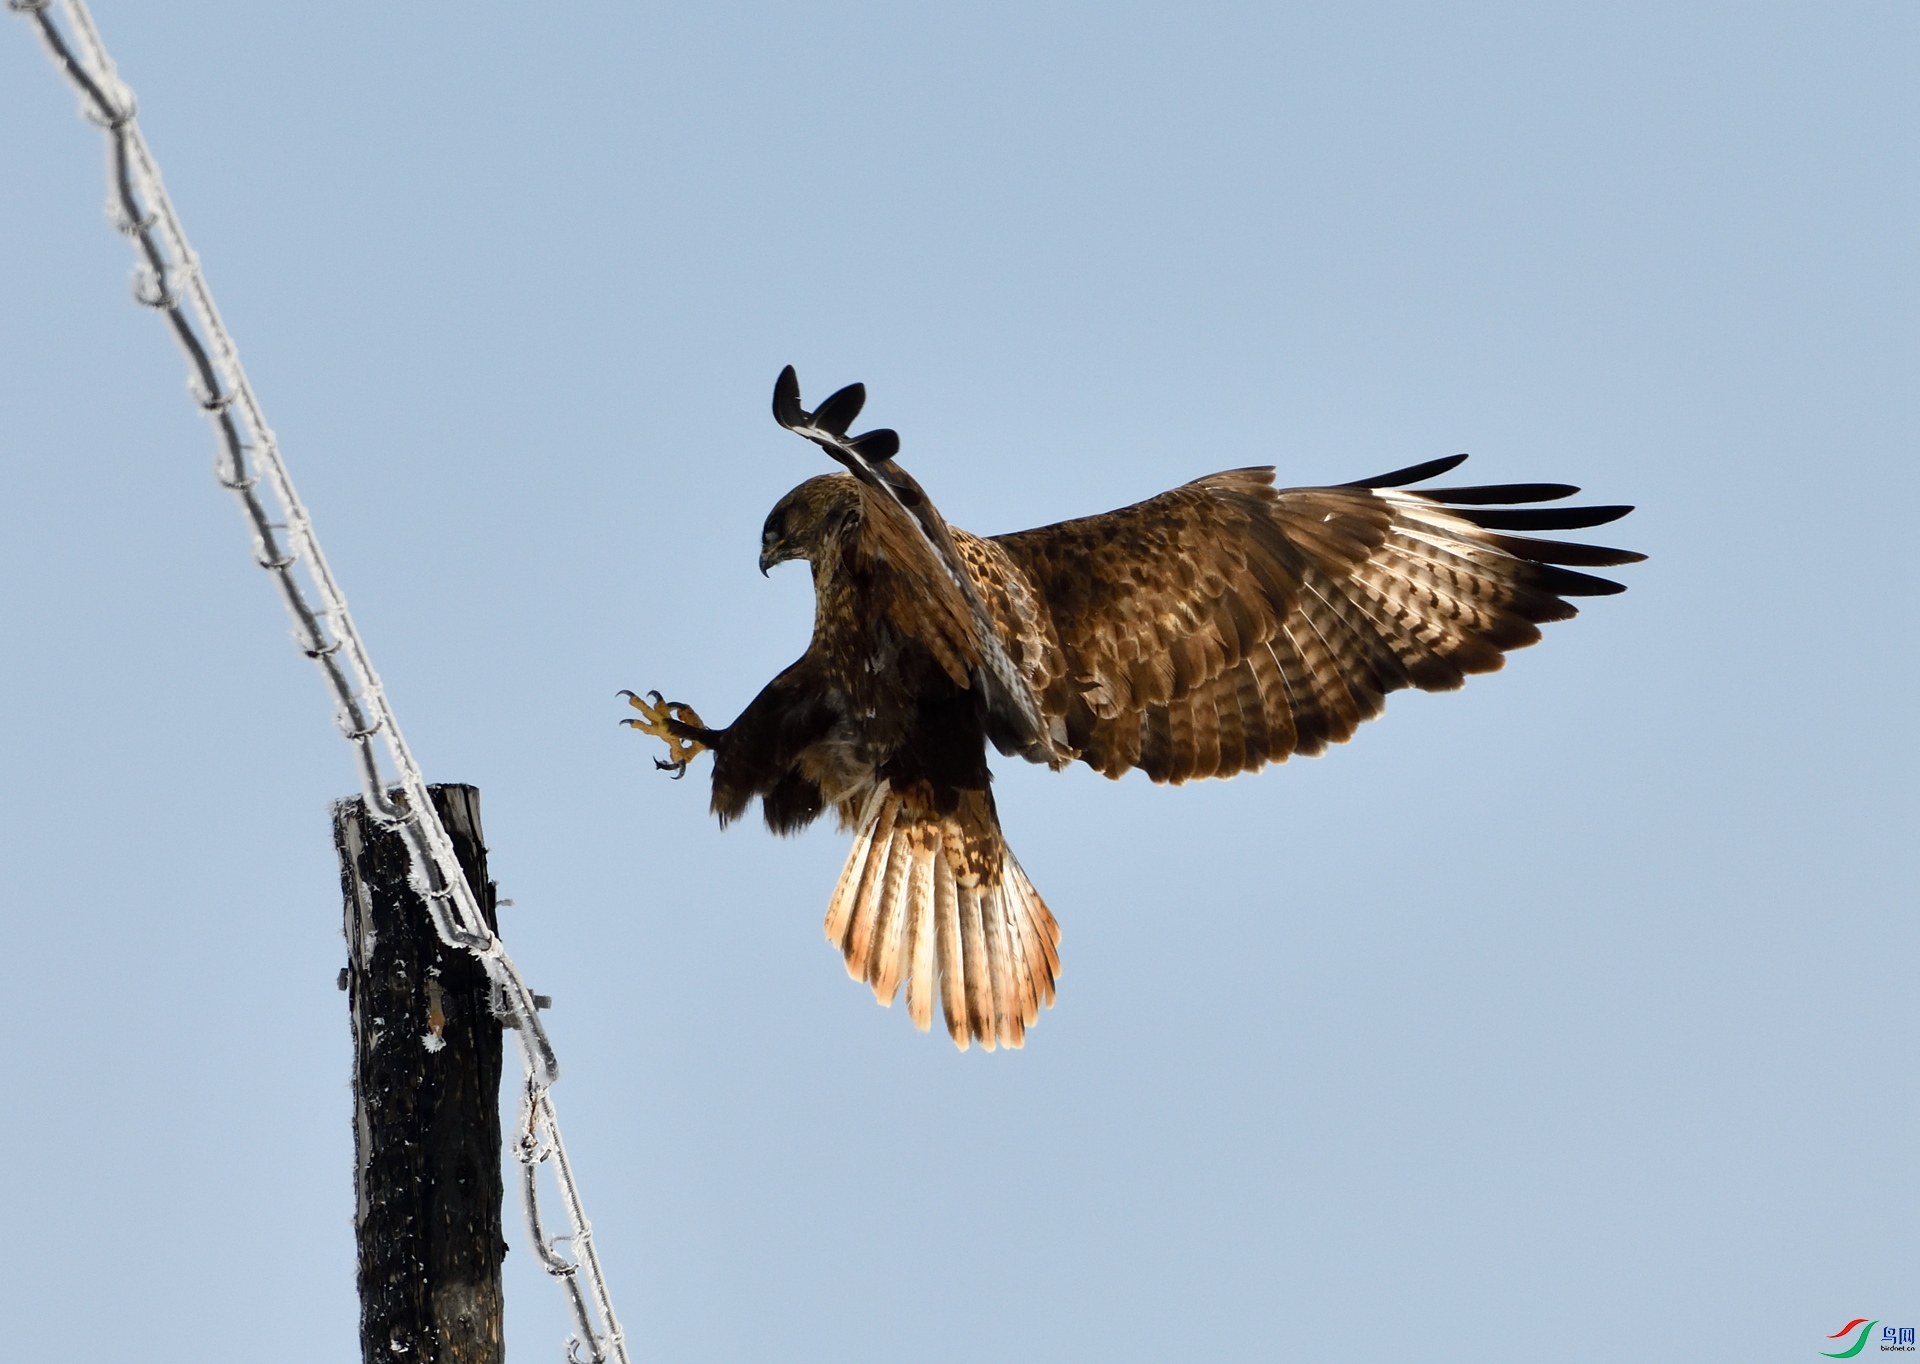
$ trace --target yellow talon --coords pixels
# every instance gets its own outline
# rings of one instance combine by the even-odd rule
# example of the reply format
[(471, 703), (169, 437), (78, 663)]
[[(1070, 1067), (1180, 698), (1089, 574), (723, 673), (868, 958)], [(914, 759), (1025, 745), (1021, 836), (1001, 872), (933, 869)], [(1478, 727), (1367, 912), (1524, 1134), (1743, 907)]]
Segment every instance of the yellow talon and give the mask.
[(625, 719), (622, 724), (662, 740), (669, 746), (669, 760), (655, 760), (658, 769), (675, 771), (676, 780), (684, 774), (689, 763), (707, 748), (701, 741), (675, 732), (674, 724), (700, 729), (706, 728), (697, 712), (683, 703), (665, 701), (657, 690), (647, 693), (647, 700), (629, 691), (621, 691), (631, 706), (640, 711), (644, 719)]

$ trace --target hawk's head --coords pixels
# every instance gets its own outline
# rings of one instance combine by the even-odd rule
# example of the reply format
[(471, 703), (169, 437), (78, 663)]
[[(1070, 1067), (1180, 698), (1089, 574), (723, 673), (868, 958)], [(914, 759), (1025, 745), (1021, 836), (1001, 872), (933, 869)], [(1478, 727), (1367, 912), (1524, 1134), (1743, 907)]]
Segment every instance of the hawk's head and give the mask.
[(817, 565), (822, 549), (847, 527), (856, 523), (860, 514), (859, 483), (848, 473), (833, 473), (810, 478), (784, 496), (770, 512), (764, 525), (759, 565), (764, 575), (775, 564), (794, 559), (805, 559)]

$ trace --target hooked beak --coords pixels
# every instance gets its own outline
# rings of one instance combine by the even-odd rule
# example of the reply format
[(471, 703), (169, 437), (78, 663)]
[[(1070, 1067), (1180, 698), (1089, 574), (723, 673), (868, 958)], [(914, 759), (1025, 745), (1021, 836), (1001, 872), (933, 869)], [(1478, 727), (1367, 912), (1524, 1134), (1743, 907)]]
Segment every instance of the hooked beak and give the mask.
[(759, 557), (759, 567), (763, 576), (767, 576), (771, 567), (778, 563), (783, 562), (785, 557), (781, 551), (785, 548), (783, 542), (777, 542), (764, 546)]

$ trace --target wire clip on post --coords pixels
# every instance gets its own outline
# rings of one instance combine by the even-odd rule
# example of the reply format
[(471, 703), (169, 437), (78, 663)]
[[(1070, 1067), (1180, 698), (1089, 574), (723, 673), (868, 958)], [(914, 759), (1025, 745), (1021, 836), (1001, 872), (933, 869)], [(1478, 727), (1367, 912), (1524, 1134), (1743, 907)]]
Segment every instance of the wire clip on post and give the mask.
[[(518, 1042), (527, 1083), (516, 1153), (524, 1165), (526, 1212), (539, 1259), (564, 1287), (574, 1324), (566, 1355), (575, 1364), (629, 1363), (624, 1339), (605, 1285), (548, 1089), (558, 1077), (557, 1062), (531, 992), (496, 934), (488, 927), (459, 863), (297, 493), (138, 125), (134, 93), (120, 80), (83, 0), (7, 0), (8, 7), (34, 25), (52, 60), (80, 95), (81, 114), (103, 130), (107, 147), (110, 219), (138, 250), (133, 290), (136, 301), (163, 314), (189, 365), (189, 391), (219, 433), (216, 478), (235, 496), (253, 536), (255, 561), (271, 574), (293, 621), (294, 642), (320, 669), (335, 700), (337, 722), (355, 751), (366, 808), (402, 834), (409, 850), (411, 877), (443, 942), (471, 953), (483, 964)], [(551, 1161), (570, 1231), (550, 1239), (542, 1233), (533, 1173), (542, 1161)], [(566, 1260), (554, 1246), (569, 1239), (575, 1258)], [(391, 783), (382, 772), (382, 748), (396, 777)], [(263, 481), (273, 509), (259, 494)], [(57, 7), (67, 32), (52, 17)]]

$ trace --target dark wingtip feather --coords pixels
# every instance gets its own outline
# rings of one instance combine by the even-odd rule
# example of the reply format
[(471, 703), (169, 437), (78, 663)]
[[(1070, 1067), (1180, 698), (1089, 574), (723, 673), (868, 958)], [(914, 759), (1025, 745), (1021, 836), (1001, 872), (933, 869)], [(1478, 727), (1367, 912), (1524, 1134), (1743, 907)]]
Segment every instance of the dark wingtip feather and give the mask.
[(1618, 594), (1626, 590), (1625, 585), (1614, 581), (1549, 565), (1541, 565), (1536, 569), (1532, 580), (1535, 586), (1558, 596), (1602, 596)]
[(795, 368), (791, 365), (784, 367), (777, 379), (773, 395), (772, 410), (775, 421), (783, 427), (791, 428), (804, 422), (805, 415), (800, 399), (800, 389)]
[(1554, 564), (1569, 564), (1584, 567), (1610, 567), (1642, 562), (1647, 558), (1646, 554), (1607, 547), (1568, 542), (1534, 540), (1521, 537), (1496, 535), (1487, 537), (1488, 543), (1505, 552), (1532, 562)]
[(813, 424), (837, 437), (844, 437), (848, 427), (864, 406), (865, 396), (864, 384), (854, 382), (831, 394), (813, 413)]
[(1581, 490), (1578, 486), (1554, 483), (1528, 483), (1465, 487), (1420, 489), (1416, 495), (1438, 502), (1459, 505), (1485, 505), (1553, 501), (1577, 494)]
[(900, 439), (893, 429), (881, 428), (864, 433), (848, 442), (850, 448), (862, 457), (874, 463), (880, 463), (894, 458), (900, 450)]
[(1584, 508), (1551, 508), (1500, 510), (1459, 510), (1454, 514), (1485, 529), (1530, 531), (1574, 529), (1596, 526), (1617, 520), (1634, 510), (1632, 506), (1601, 506)]
[(1397, 470), (1389, 473), (1336, 486), (1356, 488), (1389, 488), (1402, 486), (1436, 476), (1457, 467), (1468, 459), (1468, 454), (1462, 453), (1425, 462)]

